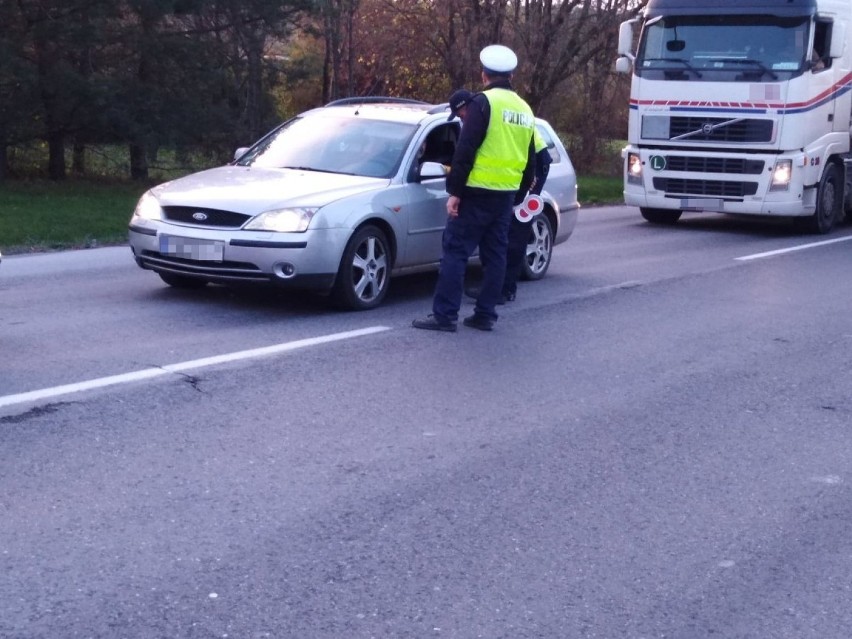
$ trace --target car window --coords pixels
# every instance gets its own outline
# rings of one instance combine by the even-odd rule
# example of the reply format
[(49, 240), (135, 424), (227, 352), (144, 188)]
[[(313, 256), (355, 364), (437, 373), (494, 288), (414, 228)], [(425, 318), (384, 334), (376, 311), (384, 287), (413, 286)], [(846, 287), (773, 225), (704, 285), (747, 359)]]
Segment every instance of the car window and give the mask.
[(451, 165), (459, 134), (459, 125), (454, 122), (439, 125), (432, 129), (420, 144), (414, 158), (409, 175), (409, 180), (416, 180), (420, 168), (424, 162), (437, 162), (446, 166)]
[(239, 160), (238, 165), (245, 166), (298, 169), (386, 178), (395, 174), (415, 129), (415, 125), (349, 117), (312, 117), (308, 116), (291, 120), (262, 140)]
[(537, 123), (536, 128), (539, 134), (547, 146), (548, 152), (551, 158), (551, 163), (558, 163), (562, 161), (562, 159), (549, 130), (542, 125)]

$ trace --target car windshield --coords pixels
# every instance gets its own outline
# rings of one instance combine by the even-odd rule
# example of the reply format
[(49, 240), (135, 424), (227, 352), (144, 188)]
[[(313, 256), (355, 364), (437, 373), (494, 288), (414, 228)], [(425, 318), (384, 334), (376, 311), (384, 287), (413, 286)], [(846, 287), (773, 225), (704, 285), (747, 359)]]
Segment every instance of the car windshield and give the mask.
[(649, 21), (643, 30), (635, 67), (637, 75), (651, 79), (674, 80), (771, 82), (790, 78), (806, 69), (806, 56), (810, 22), (808, 17), (792, 17), (726, 15), (722, 16), (668, 16)]
[(415, 129), (415, 125), (352, 117), (313, 117), (309, 115), (292, 119), (267, 136), (240, 158), (237, 164), (243, 166), (295, 169), (383, 178), (387, 178), (395, 174)]

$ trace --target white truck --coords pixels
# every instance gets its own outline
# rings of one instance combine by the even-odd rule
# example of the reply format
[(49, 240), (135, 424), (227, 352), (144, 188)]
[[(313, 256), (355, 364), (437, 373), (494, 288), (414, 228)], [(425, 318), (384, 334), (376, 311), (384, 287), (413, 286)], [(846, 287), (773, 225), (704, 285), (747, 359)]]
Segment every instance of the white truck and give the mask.
[(849, 143), (852, 130), (852, 0), (649, 0), (641, 16), (621, 24), (616, 71), (632, 74), (627, 145), (623, 151), (625, 203), (639, 207), (643, 218), (655, 224), (674, 224), (685, 211), (789, 217), (811, 232), (827, 233), (852, 210), (852, 156)]

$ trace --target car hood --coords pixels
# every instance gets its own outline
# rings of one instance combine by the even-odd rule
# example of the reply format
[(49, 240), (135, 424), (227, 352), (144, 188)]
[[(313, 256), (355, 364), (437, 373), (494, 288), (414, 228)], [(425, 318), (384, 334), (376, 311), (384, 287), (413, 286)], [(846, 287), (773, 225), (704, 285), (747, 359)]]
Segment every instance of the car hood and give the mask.
[(384, 179), (291, 169), (280, 169), (234, 166), (225, 166), (196, 173), (155, 187), (153, 191), (162, 206), (191, 206), (233, 211), (251, 215), (286, 206), (299, 206), (320, 207), (344, 197), (386, 187), (390, 180)]

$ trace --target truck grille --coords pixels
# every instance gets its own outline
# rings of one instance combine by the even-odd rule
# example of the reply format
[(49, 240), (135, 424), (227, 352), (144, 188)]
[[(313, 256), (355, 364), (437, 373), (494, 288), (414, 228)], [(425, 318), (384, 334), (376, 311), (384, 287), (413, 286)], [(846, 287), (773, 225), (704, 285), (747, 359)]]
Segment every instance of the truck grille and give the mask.
[[(164, 206), (163, 211), (165, 219), (183, 224), (207, 227), (230, 228), (240, 228), (252, 216), (230, 211), (205, 208), (178, 206)], [(203, 219), (197, 219), (203, 215)]]
[(772, 141), (773, 133), (773, 120), (763, 119), (709, 118), (705, 117), (684, 116), (686, 117), (671, 117), (669, 125), (669, 138), (673, 139), (683, 135), (685, 139), (693, 141), (748, 143), (763, 143)]
[(760, 160), (749, 160), (738, 158), (667, 156), (666, 161), (666, 171), (733, 174), (742, 175), (757, 175), (762, 173), (765, 163)]
[(757, 192), (758, 184), (754, 182), (699, 180), (692, 180), (659, 177), (653, 179), (654, 188), (659, 191), (664, 191), (666, 195), (720, 197), (740, 198), (753, 195)]

